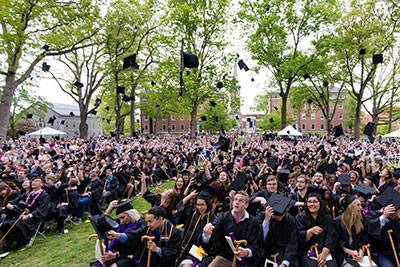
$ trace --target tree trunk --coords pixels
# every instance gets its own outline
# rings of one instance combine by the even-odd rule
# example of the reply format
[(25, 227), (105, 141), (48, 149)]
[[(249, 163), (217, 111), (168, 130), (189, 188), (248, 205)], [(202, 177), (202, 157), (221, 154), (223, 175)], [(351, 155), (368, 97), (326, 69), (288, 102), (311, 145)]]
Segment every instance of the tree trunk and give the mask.
[(15, 74), (11, 74), (9, 72), (7, 78), (6, 76), (6, 81), (4, 89), (2, 95), (0, 105), (0, 138), (5, 139), (6, 139), (7, 135), (8, 123), (10, 118), (11, 112), (10, 107), (11, 109), (12, 102), (17, 85), (15, 78)]
[(149, 117), (149, 134), (153, 134), (153, 121), (152, 117)]
[(361, 118), (361, 100), (358, 99), (357, 102), (357, 104), (355, 112), (355, 121), (354, 125), (355, 129), (354, 128), (355, 139), (357, 142), (360, 138), (360, 134)]
[(80, 123), (79, 128), (80, 134), (80, 138), (85, 138), (89, 135), (88, 134), (87, 114), (87, 106), (84, 106), (84, 105), (80, 107)]
[(286, 127), (287, 123), (287, 102), (288, 94), (284, 93), (286, 94), (283, 94), (282, 98), (281, 115), (281, 128), (284, 129)]
[[(331, 122), (330, 115), (331, 117), (330, 113), (329, 102), (328, 103), (326, 106), (326, 122), (327, 136), (330, 136), (331, 132), (331, 128), (330, 126)], [(329, 97), (328, 98), (329, 100)]]
[(377, 131), (377, 127), (379, 119), (378, 116), (379, 116), (377, 107), (376, 103), (376, 99), (374, 95), (373, 99), (372, 116), (372, 122), (374, 123), (375, 127), (373, 127), (373, 135), (376, 135)]
[[(130, 114), (131, 125), (130, 126), (130, 135), (133, 136), (134, 136), (136, 131), (135, 128), (135, 99), (131, 101)], [(136, 87), (133, 82), (133, 75), (131, 75), (131, 96), (135, 97), (135, 89)]]
[[(392, 89), (391, 92), (391, 96), (389, 110), (389, 126), (388, 133), (392, 132), (392, 127), (393, 113), (392, 115), (393, 111), (393, 103), (394, 93), (394, 89)], [(393, 78), (393, 84), (394, 82), (394, 76)]]
[(118, 116), (118, 119), (116, 121), (117, 139), (119, 140), (119, 137), (124, 134), (124, 118), (120, 116)]
[(190, 116), (191, 114), (190, 127), (190, 136), (195, 136), (197, 125), (197, 104), (196, 102), (193, 106), (192, 110)]

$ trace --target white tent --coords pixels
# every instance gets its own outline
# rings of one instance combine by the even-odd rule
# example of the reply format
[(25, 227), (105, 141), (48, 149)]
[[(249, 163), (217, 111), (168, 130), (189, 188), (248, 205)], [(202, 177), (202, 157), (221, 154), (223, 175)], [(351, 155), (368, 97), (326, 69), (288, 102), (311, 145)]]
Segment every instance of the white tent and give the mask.
[(400, 138), (400, 129), (397, 130), (383, 136), (385, 138)]
[(55, 136), (62, 135), (66, 135), (66, 133), (49, 127), (45, 127), (45, 128), (39, 130), (31, 133), (27, 134), (27, 136), (32, 137), (49, 136)]
[(278, 135), (281, 136), (302, 136), (302, 133), (301, 133), (295, 129), (290, 125), (289, 125), (282, 130), (278, 132)]

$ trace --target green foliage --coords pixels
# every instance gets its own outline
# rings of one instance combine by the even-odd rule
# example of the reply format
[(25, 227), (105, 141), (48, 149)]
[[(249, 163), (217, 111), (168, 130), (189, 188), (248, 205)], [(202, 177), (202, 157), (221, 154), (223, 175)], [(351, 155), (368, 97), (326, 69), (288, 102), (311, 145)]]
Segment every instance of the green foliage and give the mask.
[[(259, 128), (263, 128), (261, 129), (265, 131), (267, 130), (272, 131), (281, 130), (281, 113), (277, 112), (275, 112), (263, 116), (259, 123)], [(296, 120), (296, 118), (294, 117), (289, 117), (286, 121), (290, 124)], [(272, 117), (273, 121), (271, 124), (270, 120)]]
[[(230, 130), (234, 125), (235, 120), (232, 121), (229, 116), (228, 110), (225, 104), (221, 101), (215, 101), (217, 105), (213, 108), (208, 101), (203, 107), (199, 115), (199, 117), (205, 116), (206, 117), (206, 121), (200, 121), (200, 130), (208, 130), (221, 131), (222, 128), (226, 131)], [(218, 118), (218, 123), (213, 120), (214, 116)]]
[(257, 95), (254, 99), (253, 104), (254, 106), (250, 108), (253, 112), (259, 112), (268, 113), (269, 111), (269, 104), (270, 94), (268, 93), (264, 93)]

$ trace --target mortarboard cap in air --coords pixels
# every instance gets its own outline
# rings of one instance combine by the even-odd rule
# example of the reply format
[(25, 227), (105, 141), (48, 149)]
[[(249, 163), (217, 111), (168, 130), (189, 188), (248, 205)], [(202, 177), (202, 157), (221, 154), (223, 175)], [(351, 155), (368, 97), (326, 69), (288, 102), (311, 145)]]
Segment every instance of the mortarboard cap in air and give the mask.
[(218, 121), (218, 116), (213, 116), (212, 118), (213, 122), (217, 123)]
[(48, 123), (52, 125), (54, 124), (54, 118), (49, 118)]
[(360, 55), (362, 55), (366, 54), (366, 50), (367, 49), (363, 48), (361, 49), (360, 50)]
[(251, 78), (251, 82), (254, 82), (256, 80), (253, 78)]
[(328, 81), (324, 81), (323, 84), (324, 87), (328, 87), (329, 84)]
[(46, 51), (48, 51), (50, 47), (46, 44), (41, 48), (44, 49)]
[(125, 87), (119, 86), (117, 86), (117, 94), (125, 94)]
[(303, 76), (304, 79), (309, 79), (310, 77), (311, 76), (307, 73), (306, 72)]
[(135, 54), (128, 56), (123, 59), (123, 69), (129, 68), (134, 69), (139, 69), (139, 65), (136, 62), (136, 54)]
[(100, 239), (105, 239), (106, 237), (106, 233), (111, 230), (116, 230), (119, 226), (119, 224), (111, 218), (103, 214), (99, 214), (101, 215), (94, 215), (89, 217), (91, 223), (93, 227), (99, 238)]
[(110, 119), (106, 119), (106, 120), (109, 125), (111, 120)]
[(28, 119), (32, 119), (33, 115), (34, 114), (28, 113), (26, 117)]
[(61, 123), (63, 126), (65, 124), (65, 120), (62, 120)]
[(290, 207), (291, 202), (289, 198), (286, 197), (282, 194), (273, 193), (269, 198), (266, 204), (266, 206), (270, 206), (273, 210), (274, 211), (274, 215), (278, 216), (282, 216)]
[(247, 65), (245, 64), (247, 63), (243, 63), (245, 62), (241, 59), (238, 63), (238, 65), (241, 71), (243, 69), (247, 72), (249, 69)]
[(230, 143), (230, 139), (223, 136), (220, 136), (219, 139), (218, 144), (217, 142), (216, 148), (221, 150), (222, 151), (227, 152), (229, 149)]
[(229, 190), (239, 191), (247, 189), (246, 188), (246, 183), (247, 179), (246, 174), (245, 174), (242, 172), (238, 172), (236, 177), (229, 187)]
[(201, 121), (206, 121), (207, 120), (206, 116), (201, 116)]
[(75, 116), (75, 114), (71, 111), (69, 114), (71, 117)]
[(83, 83), (82, 83), (78, 81), (77, 80), (74, 84), (74, 86), (76, 86), (78, 88), (82, 88), (84, 86)]
[(154, 86), (157, 84), (153, 81), (151, 81), (151, 85)]
[(105, 109), (108, 110), (109, 110), (109, 106), (106, 106)]
[(374, 55), (373, 56), (373, 64), (377, 65), (375, 64), (383, 63), (383, 55), (381, 54), (376, 54)]
[(274, 119), (273, 118), (269, 118), (269, 122), (272, 123), (274, 122)]
[(216, 102), (212, 100), (209, 102), (212, 107), (215, 107), (216, 106)]
[(311, 98), (310, 100), (309, 98), (307, 101), (308, 104), (311, 104), (312, 102)]
[(222, 87), (223, 89), (223, 82), (217, 82), (217, 88), (221, 89)]
[(382, 207), (385, 207), (391, 204), (392, 204), (395, 206), (396, 210), (399, 210), (400, 208), (400, 192), (397, 191), (393, 188), (389, 186), (376, 200)]
[(51, 66), (49, 65), (45, 62), (43, 62), (42, 65), (42, 71), (46, 72), (49, 71)]

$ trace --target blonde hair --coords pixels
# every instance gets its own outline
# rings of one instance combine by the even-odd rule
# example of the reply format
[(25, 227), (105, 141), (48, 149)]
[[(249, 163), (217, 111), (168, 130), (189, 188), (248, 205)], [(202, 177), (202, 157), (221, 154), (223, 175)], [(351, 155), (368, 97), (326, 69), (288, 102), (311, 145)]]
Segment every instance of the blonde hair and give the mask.
[(360, 202), (357, 198), (346, 208), (341, 217), (342, 225), (346, 229), (349, 236), (353, 236), (351, 230), (354, 225), (355, 228), (355, 234), (359, 234), (364, 228), (363, 224), (361, 220), (362, 218), (362, 214), (357, 209)]
[(138, 211), (135, 209), (131, 209), (124, 212), (124, 213), (128, 215), (131, 218), (132, 222), (135, 222), (139, 220), (140, 219), (140, 215)]

